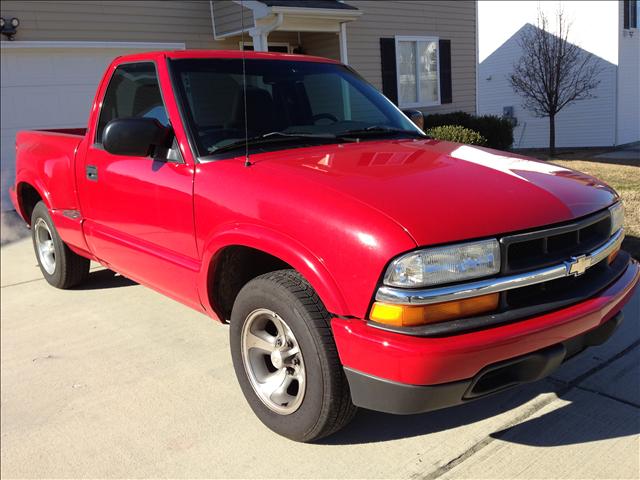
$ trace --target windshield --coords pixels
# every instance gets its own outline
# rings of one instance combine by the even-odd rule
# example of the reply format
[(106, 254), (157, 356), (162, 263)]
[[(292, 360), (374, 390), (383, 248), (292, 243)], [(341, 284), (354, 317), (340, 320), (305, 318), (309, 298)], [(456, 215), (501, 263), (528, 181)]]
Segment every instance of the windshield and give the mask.
[[(379, 135), (422, 135), (421, 131), (378, 91), (343, 65), (328, 63), (279, 60), (247, 59), (245, 63), (246, 81), (246, 136), (250, 139), (268, 138), (273, 140), (294, 142), (304, 137), (306, 144), (349, 135), (357, 136), (363, 132)], [(188, 125), (200, 156), (210, 155), (222, 149), (226, 151), (242, 147), (245, 136), (245, 93), (243, 89), (243, 59), (183, 59), (171, 61), (171, 69)]]

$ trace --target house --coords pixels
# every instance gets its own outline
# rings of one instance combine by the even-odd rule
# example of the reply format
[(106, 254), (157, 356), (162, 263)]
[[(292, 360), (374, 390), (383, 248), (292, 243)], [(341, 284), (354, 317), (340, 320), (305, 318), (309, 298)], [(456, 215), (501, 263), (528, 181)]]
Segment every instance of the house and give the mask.
[(402, 107), (420, 108), (428, 113), (460, 110), (476, 113), (476, 3), (472, 1), (447, 2), (437, 1), (338, 1), (334, 0), (192, 1), (23, 1), (3, 0), (0, 4), (0, 13), (4, 21), (1, 40), (1, 125), (2, 209), (9, 208), (6, 193), (13, 175), (15, 133), (22, 129), (55, 128), (83, 126), (86, 122), (96, 86), (110, 60), (119, 55), (141, 51), (168, 49), (252, 49), (264, 51), (295, 52), (338, 59), (352, 66), (366, 79)]
[(552, 2), (522, 1), (518, 2), (478, 1), (479, 46), (478, 89), (478, 113), (500, 115), (513, 113), (518, 122), (514, 132), (514, 148), (539, 148), (548, 146), (548, 118), (536, 118), (522, 107), (522, 98), (516, 95), (509, 84), (508, 77), (521, 54), (517, 39), (524, 29), (535, 28), (539, 7), (553, 24), (559, 7), (571, 23), (569, 40), (597, 58), (602, 68), (599, 78), (600, 82), (594, 93), (595, 97), (578, 102), (563, 109), (556, 118), (556, 147), (594, 147), (626, 145), (640, 141), (640, 58), (639, 1), (556, 1)]

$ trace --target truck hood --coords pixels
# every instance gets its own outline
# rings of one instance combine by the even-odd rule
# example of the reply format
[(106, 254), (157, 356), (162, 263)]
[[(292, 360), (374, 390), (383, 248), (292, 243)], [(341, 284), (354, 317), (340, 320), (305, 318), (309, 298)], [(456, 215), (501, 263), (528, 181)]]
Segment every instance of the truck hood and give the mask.
[(490, 149), (428, 139), (375, 141), (315, 147), (259, 154), (252, 157), (256, 169), (267, 169), (269, 175), (277, 175), (288, 181), (301, 182), (328, 194), (332, 191), (366, 204), (392, 219), (404, 229), (418, 245), (429, 245), (491, 236), (534, 228), (571, 220), (606, 208), (617, 200), (617, 194), (605, 184), (590, 176), (545, 162)]

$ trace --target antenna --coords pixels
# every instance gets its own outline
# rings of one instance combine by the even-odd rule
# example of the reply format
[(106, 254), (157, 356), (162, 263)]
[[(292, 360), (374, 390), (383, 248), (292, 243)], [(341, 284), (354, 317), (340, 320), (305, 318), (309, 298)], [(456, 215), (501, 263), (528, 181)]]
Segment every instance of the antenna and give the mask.
[(244, 9), (243, 0), (240, 1), (241, 13), (241, 47), (242, 69), (242, 80), (244, 112), (245, 141), (245, 157), (244, 166), (248, 167), (252, 165), (249, 158), (248, 135), (247, 99), (245, 55), (245, 45), (244, 40), (245, 36), (244, 19)]

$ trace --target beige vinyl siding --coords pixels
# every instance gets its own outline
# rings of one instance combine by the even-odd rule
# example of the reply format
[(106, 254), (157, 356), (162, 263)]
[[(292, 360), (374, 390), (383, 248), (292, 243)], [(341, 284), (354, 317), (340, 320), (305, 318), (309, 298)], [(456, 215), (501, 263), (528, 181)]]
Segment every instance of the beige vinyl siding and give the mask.
[(406, 36), (434, 36), (451, 41), (452, 85), (453, 103), (423, 108), (426, 113), (436, 113), (462, 110), (473, 114), (476, 109), (476, 10), (475, 1), (371, 1), (349, 0), (348, 3), (360, 9), (363, 13), (361, 17), (347, 25), (348, 55), (350, 65), (354, 68), (377, 88), (382, 90), (380, 47), (379, 39), (383, 37)]
[(338, 34), (334, 33), (316, 33), (306, 32), (301, 34), (301, 42), (306, 54), (328, 58), (336, 60), (340, 60), (340, 47)]
[(223, 35), (241, 30), (241, 24), (244, 23), (245, 30), (254, 27), (253, 12), (247, 8), (244, 8), (244, 14), (242, 14), (243, 7), (239, 4), (230, 0), (219, 0), (213, 2), (213, 9), (216, 33), (217, 36)]
[[(227, 48), (238, 49), (237, 41), (214, 41), (213, 37), (209, 1), (195, 1), (23, 1), (3, 0), (0, 4), (1, 15), (5, 18), (19, 17), (21, 23), (14, 41), (102, 41), (125, 42), (176, 42), (185, 43), (187, 48), (222, 49)], [(3, 35), (2, 41), (7, 41)]]
[[(3, 0), (0, 4), (0, 12), (4, 18), (18, 17), (21, 23), (14, 41), (100, 41), (123, 42), (168, 42), (185, 43), (187, 49), (239, 49), (240, 35), (216, 41), (213, 36), (209, 1), (109, 1), (25, 1)], [(298, 44), (297, 32), (274, 32), (268, 37), (271, 42), (286, 42), (293, 46)], [(245, 41), (249, 42), (253, 39), (245, 32)], [(3, 35), (2, 41), (7, 41)], [(221, 3), (233, 3), (225, 1)]]

